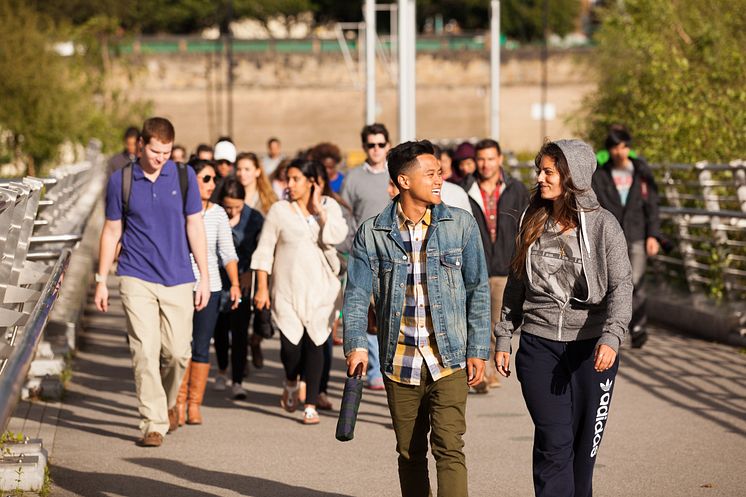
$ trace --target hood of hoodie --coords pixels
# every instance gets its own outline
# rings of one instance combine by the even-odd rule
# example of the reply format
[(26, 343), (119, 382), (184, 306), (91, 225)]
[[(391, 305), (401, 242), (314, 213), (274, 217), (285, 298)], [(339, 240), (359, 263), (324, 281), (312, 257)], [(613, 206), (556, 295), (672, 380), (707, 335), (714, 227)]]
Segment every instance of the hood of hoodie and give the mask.
[(600, 206), (596, 196), (592, 188), (592, 176), (597, 166), (596, 156), (591, 146), (580, 140), (575, 139), (571, 140), (559, 140), (555, 142), (560, 148), (564, 154), (569, 166), (571, 176), (574, 183), (577, 188), (582, 191), (577, 197), (578, 204), (582, 211), (594, 210)]

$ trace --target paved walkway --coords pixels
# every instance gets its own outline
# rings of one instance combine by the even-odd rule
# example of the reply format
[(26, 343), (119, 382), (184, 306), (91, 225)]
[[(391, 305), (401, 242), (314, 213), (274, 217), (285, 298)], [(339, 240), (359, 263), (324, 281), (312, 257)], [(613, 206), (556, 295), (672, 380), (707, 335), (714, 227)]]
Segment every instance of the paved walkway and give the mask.
[[(43, 432), (51, 453), (52, 496), (114, 496), (381, 497), (398, 495), (395, 444), (383, 393), (365, 392), (355, 440), (344, 444), (334, 440), (335, 413), (322, 413), (322, 423), (316, 427), (299, 424), (300, 413), (288, 414), (279, 408), (281, 373), (278, 339), (267, 342), (265, 368), (251, 371), (247, 385), (251, 393), (247, 401), (235, 402), (208, 385), (203, 426), (182, 428), (167, 437), (161, 449), (145, 449), (134, 446), (139, 434), (130, 359), (124, 337), (124, 316), (115, 296), (110, 314), (102, 315), (89, 307), (70, 386), (62, 405), (20, 407), (17, 416), (35, 412), (26, 423), (27, 430)], [(645, 349), (624, 351), (609, 423), (596, 469), (595, 488), (597, 496), (744, 496), (746, 485), (746, 357), (736, 349), (686, 338), (656, 328)], [(532, 426), (514, 376), (487, 396), (470, 395), (468, 403), (467, 460), (471, 497), (501, 496), (530, 497)], [(336, 348), (330, 393), (338, 406), (344, 378), (341, 348)]]

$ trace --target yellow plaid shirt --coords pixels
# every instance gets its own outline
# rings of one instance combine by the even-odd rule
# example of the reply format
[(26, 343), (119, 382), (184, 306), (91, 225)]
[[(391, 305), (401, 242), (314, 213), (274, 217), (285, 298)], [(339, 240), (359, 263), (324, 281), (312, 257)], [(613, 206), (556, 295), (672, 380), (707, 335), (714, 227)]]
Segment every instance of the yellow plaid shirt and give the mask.
[(393, 372), (386, 375), (392, 380), (403, 384), (420, 385), (422, 366), (426, 365), (431, 376), (435, 380), (445, 377), (465, 367), (465, 363), (455, 367), (444, 367), (435, 339), (431, 339), (434, 330), (428, 296), (426, 266), (426, 242), (431, 221), (431, 212), (429, 208), (421, 220), (414, 222), (407, 218), (398, 203), (397, 206), (399, 228), (409, 260), (404, 305), (397, 345), (393, 360)]

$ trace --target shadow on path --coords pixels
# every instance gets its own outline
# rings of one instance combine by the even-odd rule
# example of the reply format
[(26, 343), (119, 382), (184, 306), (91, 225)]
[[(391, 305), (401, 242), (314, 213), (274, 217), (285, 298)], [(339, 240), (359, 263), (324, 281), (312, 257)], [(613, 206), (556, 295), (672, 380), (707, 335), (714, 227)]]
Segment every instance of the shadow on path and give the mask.
[(324, 492), (255, 477), (210, 470), (185, 464), (181, 462), (155, 458), (127, 458), (126, 461), (181, 477), (187, 476), (192, 482), (234, 491), (242, 495), (254, 497), (353, 497), (348, 495), (331, 492)]
[(731, 354), (724, 346), (703, 341), (695, 341), (657, 329), (644, 349), (623, 351), (621, 356), (622, 364), (618, 372), (625, 380), (655, 393), (657, 397), (676, 407), (695, 414), (735, 434), (746, 437), (743, 421), (746, 417), (746, 395), (744, 395), (746, 380), (746, 358), (734, 348)]

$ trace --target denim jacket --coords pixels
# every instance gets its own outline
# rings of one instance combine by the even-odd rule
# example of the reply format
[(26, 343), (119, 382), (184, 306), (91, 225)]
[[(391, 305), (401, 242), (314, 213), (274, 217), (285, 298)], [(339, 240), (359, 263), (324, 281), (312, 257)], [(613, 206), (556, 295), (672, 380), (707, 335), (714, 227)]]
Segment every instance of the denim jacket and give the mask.
[[(439, 204), (432, 207), (431, 223), (426, 243), (426, 256), (427, 286), (433, 325), (433, 334), (445, 367), (455, 367), (469, 358), (488, 359), (490, 343), (490, 296), (486, 263), (479, 230), (473, 216), (464, 210)], [(377, 216), (364, 222), (357, 231), (349, 259), (343, 310), (345, 355), (356, 349), (367, 349), (367, 313), (371, 294), (373, 295), (378, 329), (381, 366), (384, 373), (393, 373), (392, 365), (401, 323), (409, 261), (399, 229), (396, 204), (398, 196)]]

